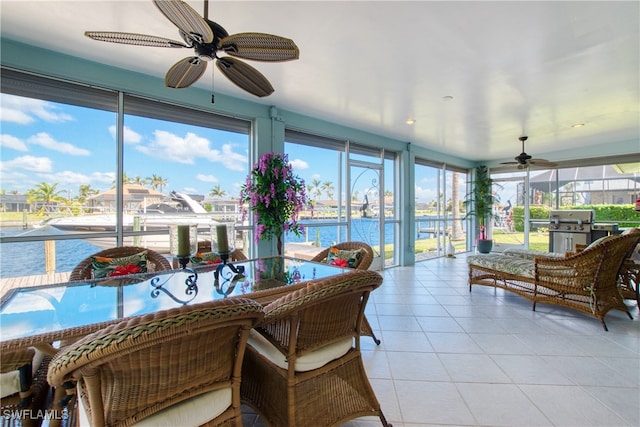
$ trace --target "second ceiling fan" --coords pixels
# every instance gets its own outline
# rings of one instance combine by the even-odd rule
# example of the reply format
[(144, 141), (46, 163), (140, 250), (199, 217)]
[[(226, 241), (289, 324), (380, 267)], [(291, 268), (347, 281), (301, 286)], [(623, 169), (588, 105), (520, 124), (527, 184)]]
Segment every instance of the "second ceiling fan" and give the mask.
[(535, 159), (530, 155), (525, 152), (524, 146), (525, 142), (528, 138), (528, 136), (523, 136), (519, 137), (519, 141), (521, 141), (522, 151), (519, 155), (514, 158), (515, 161), (507, 162), (503, 162), (500, 164), (509, 165), (517, 165), (517, 169), (524, 169), (529, 167), (534, 166), (542, 168), (552, 168), (558, 165), (557, 164), (544, 159)]
[[(185, 57), (170, 68), (165, 77), (165, 86), (173, 88), (186, 88), (196, 82), (205, 72), (208, 62), (215, 60), (218, 69), (238, 87), (258, 97), (268, 96), (275, 90), (264, 75), (251, 66), (235, 58), (272, 62), (294, 60), (299, 58), (299, 49), (291, 39), (265, 33), (240, 33), (231, 35), (220, 25), (207, 19), (208, 0), (205, 0), (205, 17), (201, 16), (183, 0), (152, 0), (163, 15), (176, 26), (183, 41), (178, 41), (150, 35), (120, 32), (86, 31), (85, 35), (90, 38), (101, 41), (142, 46), (177, 48), (193, 48), (195, 56)], [(230, 56), (218, 56), (221, 52)]]

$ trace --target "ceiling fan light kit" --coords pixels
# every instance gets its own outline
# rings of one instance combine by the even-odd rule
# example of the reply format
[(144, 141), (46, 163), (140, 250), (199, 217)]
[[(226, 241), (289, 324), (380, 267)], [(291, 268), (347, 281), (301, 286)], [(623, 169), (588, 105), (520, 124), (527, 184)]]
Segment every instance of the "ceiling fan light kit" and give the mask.
[[(177, 27), (184, 42), (148, 35), (133, 33), (97, 31), (86, 31), (84, 35), (95, 40), (116, 43), (143, 46), (173, 48), (193, 48), (196, 56), (184, 58), (171, 67), (165, 77), (165, 86), (172, 88), (185, 88), (191, 86), (204, 74), (208, 62), (215, 60), (218, 69), (231, 81), (240, 88), (260, 98), (269, 95), (275, 91), (268, 79), (256, 69), (236, 58), (267, 62), (279, 62), (299, 59), (299, 50), (293, 40), (275, 35), (260, 33), (242, 33), (231, 35), (220, 25), (201, 16), (183, 0), (152, 0), (163, 15)], [(221, 52), (230, 56), (217, 56)], [(205, 1), (205, 17), (207, 4)]]

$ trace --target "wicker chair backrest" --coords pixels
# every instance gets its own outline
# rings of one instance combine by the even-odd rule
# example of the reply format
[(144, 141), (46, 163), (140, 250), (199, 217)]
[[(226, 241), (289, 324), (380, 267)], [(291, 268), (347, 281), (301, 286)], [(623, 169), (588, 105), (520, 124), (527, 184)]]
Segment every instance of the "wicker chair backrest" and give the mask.
[[(68, 381), (77, 382), (84, 406), (91, 415), (91, 425), (129, 425), (184, 400), (219, 388), (232, 387), (234, 401), (239, 402), (239, 386), (242, 360), (250, 328), (263, 316), (262, 306), (252, 300), (233, 298), (177, 308), (130, 318), (91, 334), (66, 347), (53, 358), (49, 366), (48, 377), (50, 385), (59, 386)], [(241, 420), (239, 404), (235, 409)]]
[(157, 252), (146, 248), (130, 246), (110, 248), (96, 253), (80, 262), (72, 271), (68, 280), (84, 280), (92, 278), (92, 266), (91, 257), (96, 256), (109, 257), (116, 258), (129, 256), (139, 253), (143, 251), (147, 251), (147, 267), (149, 271), (158, 271), (169, 270), (172, 268), (170, 263), (164, 256)]
[[(362, 255), (359, 265), (358, 263), (357, 269), (366, 270), (371, 266), (374, 256), (373, 248), (364, 242), (352, 241), (349, 242), (344, 242), (338, 243), (332, 246), (333, 247), (340, 250), (346, 250), (351, 251), (361, 249), (362, 251)], [(327, 258), (330, 248), (326, 248), (313, 257), (310, 261), (323, 262)]]
[[(283, 354), (300, 356), (323, 346), (352, 336), (358, 345), (364, 310), (370, 292), (382, 284), (382, 275), (372, 271), (354, 271), (347, 273), (316, 281), (299, 290), (278, 299), (265, 306), (265, 317), (257, 329), (278, 348)], [(289, 336), (292, 331), (296, 333), (294, 339)]]

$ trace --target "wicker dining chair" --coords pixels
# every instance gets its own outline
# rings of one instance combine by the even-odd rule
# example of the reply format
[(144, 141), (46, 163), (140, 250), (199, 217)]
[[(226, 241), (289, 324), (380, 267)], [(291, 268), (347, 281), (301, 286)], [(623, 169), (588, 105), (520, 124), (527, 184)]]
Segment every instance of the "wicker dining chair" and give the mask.
[(351, 419), (363, 416), (378, 416), (384, 426), (391, 426), (386, 420), (365, 372), (360, 349), (360, 329), (369, 293), (382, 284), (382, 277), (374, 271), (355, 271), (313, 282), (301, 289), (286, 295), (265, 306), (265, 317), (251, 332), (244, 361), (241, 388), (242, 401), (255, 409), (270, 427), (317, 427), (334, 426)]
[(49, 388), (46, 378), (47, 367), (50, 357), (44, 355), (32, 347), (20, 346), (15, 346), (11, 340), (0, 343), (0, 381), (2, 385), (0, 389), (0, 426), (7, 426), (21, 425), (26, 427), (39, 426), (43, 419), (37, 419), (37, 414), (43, 414)]
[[(371, 266), (374, 256), (373, 248), (364, 242), (353, 241), (345, 242), (334, 244), (332, 247), (339, 250), (350, 251), (361, 250), (361, 258), (356, 268), (362, 270), (366, 270)], [(362, 326), (362, 335), (371, 337), (378, 346), (381, 342), (376, 336), (365, 314)], [(315, 262), (325, 262), (331, 248), (327, 248), (314, 256), (311, 260)]]
[(145, 251), (147, 252), (147, 267), (148, 271), (160, 271), (172, 269), (170, 262), (161, 254), (150, 249), (132, 246), (121, 246), (107, 249), (96, 253), (86, 258), (77, 265), (70, 274), (69, 281), (92, 279), (92, 262), (91, 258), (97, 256), (104, 257), (117, 258), (130, 256)]
[(247, 299), (231, 298), (177, 308), (129, 318), (91, 334), (64, 348), (51, 359), (47, 379), (52, 386), (71, 384), (78, 395), (79, 422), (93, 427), (134, 425), (154, 426), (242, 426), (240, 395), (241, 370), (249, 329), (263, 317), (262, 305)]

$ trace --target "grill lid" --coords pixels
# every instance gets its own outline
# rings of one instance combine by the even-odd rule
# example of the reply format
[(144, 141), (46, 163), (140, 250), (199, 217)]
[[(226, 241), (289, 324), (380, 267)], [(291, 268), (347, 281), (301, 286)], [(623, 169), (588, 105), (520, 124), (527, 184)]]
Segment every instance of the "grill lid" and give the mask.
[(592, 223), (594, 219), (595, 213), (593, 210), (551, 210), (550, 213), (550, 222), (557, 222), (580, 223)]

